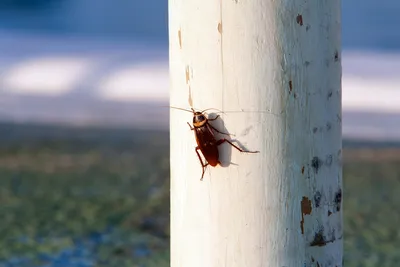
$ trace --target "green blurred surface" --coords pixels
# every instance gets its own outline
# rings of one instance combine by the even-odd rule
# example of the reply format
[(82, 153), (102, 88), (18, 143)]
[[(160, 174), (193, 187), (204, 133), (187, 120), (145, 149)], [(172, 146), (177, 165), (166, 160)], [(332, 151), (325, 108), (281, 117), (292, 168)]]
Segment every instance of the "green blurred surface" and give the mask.
[[(169, 154), (168, 133), (151, 131), (133, 130), (92, 129), (8, 124), (0, 127), (0, 262), (15, 256), (27, 255), (34, 259), (39, 252), (50, 255), (75, 246), (76, 238), (89, 244), (84, 246), (96, 246), (94, 259), (99, 262), (103, 259), (109, 260), (104, 266), (152, 266), (167, 266), (169, 261)], [(93, 234), (108, 232), (106, 242), (93, 240)], [(145, 246), (144, 252), (140, 253), (140, 246)], [(134, 257), (134, 253), (147, 255)]]
[[(29, 125), (0, 124), (0, 262), (16, 256), (25, 256), (39, 262), (37, 255), (57, 253), (76, 245), (77, 239), (86, 241), (85, 237), (97, 238), (92, 234), (109, 231), (96, 246), (95, 255), (96, 266), (169, 266), (169, 133), (142, 130), (92, 129)], [(344, 222), (345, 266), (400, 266), (400, 162), (399, 158), (380, 160), (353, 160), (358, 150), (353, 148), (351, 158), (344, 161)], [(142, 256), (132, 255), (132, 249), (144, 245), (152, 253)], [(369, 153), (379, 150), (379, 146), (375, 146)]]

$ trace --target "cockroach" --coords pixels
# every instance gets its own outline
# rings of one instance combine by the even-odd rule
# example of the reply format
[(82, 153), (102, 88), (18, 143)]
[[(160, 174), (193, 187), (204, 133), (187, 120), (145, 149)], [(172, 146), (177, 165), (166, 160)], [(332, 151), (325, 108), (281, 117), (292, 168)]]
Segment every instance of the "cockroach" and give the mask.
[[(189, 125), (190, 129), (194, 131), (197, 144), (195, 151), (199, 159), (200, 163), (202, 167), (202, 174), (201, 179), (202, 182), (207, 165), (214, 167), (221, 163), (219, 159), (219, 155), (218, 146), (226, 142), (228, 143), (239, 151), (243, 153), (259, 153), (259, 151), (246, 151), (240, 148), (234, 144), (229, 140), (225, 138), (217, 140), (213, 131), (213, 130), (221, 134), (230, 135), (230, 134), (221, 132), (210, 124), (209, 121), (214, 121), (221, 115), (217, 115), (214, 119), (208, 119), (204, 112), (210, 109), (208, 109), (201, 111), (195, 111), (192, 107), (191, 110), (192, 111), (180, 108), (172, 107), (171, 108), (182, 110), (193, 113), (193, 127), (188, 121), (187, 124)], [(207, 163), (204, 163), (199, 153), (199, 149), (204, 157)]]

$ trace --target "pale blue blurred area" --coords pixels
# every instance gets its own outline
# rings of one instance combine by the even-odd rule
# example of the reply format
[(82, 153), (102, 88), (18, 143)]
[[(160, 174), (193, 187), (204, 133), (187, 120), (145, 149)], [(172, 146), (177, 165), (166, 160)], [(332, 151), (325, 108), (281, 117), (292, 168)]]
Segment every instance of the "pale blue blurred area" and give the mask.
[(144, 1), (132, 0), (107, 1), (105, 0), (22, 0), (6, 1), (2, 0), (0, 7), (0, 29), (8, 30), (17, 32), (44, 33), (60, 35), (74, 35), (99, 38), (116, 39), (126, 39), (136, 41), (159, 43), (166, 45), (168, 41), (167, 10), (168, 0), (148, 0)]
[[(34, 33), (48, 33), (60, 35), (65, 34), (70, 34), (98, 37), (135, 40), (167, 45), (168, 41), (168, 29), (167, 22), (168, 0), (148, 0), (144, 1), (132, 0), (109, 1), (103, 0), (1, 0), (0, 5), (0, 29), (4, 30)], [(380, 2), (369, 0), (342, 0), (343, 48), (355, 50), (391, 50), (398, 51), (400, 47), (400, 32), (398, 28), (400, 21), (398, 14), (400, 10), (400, 2), (396, 0), (385, 0)]]
[[(121, 0), (117, 1), (97, 0), (1, 0), (0, 5), (0, 120), (60, 122), (78, 124), (143, 124), (168, 126), (157, 122), (167, 122), (165, 110), (156, 110), (154, 102), (168, 102), (169, 81), (168, 76), (168, 0)], [(391, 126), (396, 124), (399, 117), (400, 109), (392, 112), (390, 108), (395, 106), (394, 99), (400, 95), (390, 95), (400, 80), (398, 73), (400, 66), (400, 15), (400, 1), (394, 0), (375, 1), (369, 0), (342, 0), (343, 96), (343, 133), (356, 138), (368, 132), (381, 139), (400, 139), (399, 132)], [(370, 114), (375, 114), (374, 118), (387, 118), (371, 120), (363, 118), (371, 118)], [(364, 101), (369, 103), (367, 107), (362, 106)], [(48, 94), (54, 88), (55, 94)]]
[(342, 44), (344, 49), (359, 50), (388, 51), (393, 51), (398, 52), (400, 49), (400, 30), (399, 32), (400, 18), (399, 14), (400, 8), (400, 1), (394, 0), (373, 1), (371, 0), (342, 0)]

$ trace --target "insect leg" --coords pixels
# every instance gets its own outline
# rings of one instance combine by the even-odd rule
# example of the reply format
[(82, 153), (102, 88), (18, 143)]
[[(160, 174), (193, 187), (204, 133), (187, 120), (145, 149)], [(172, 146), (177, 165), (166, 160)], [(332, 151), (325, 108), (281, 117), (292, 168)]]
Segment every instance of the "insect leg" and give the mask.
[(227, 142), (232, 146), (234, 147), (241, 152), (248, 153), (259, 153), (259, 151), (245, 151), (240, 148), (232, 143), (232, 142), (224, 138), (225, 139), (222, 139), (218, 140), (217, 145), (217, 146), (225, 142)]
[(216, 117), (212, 119), (208, 119), (209, 121), (213, 121), (220, 117), (220, 115), (217, 115)]
[[(232, 134), (222, 132), (217, 129), (210, 124), (208, 125), (217, 132), (222, 134), (231, 136)], [(216, 117), (212, 119), (208, 119), (208, 121), (213, 121), (220, 117), (220, 115), (217, 115)]]
[(188, 121), (187, 123), (192, 131), (193, 130), (195, 129), (190, 125), (190, 124)]
[(210, 124), (208, 125), (217, 132), (225, 135), (230, 135), (228, 136), (232, 135), (228, 133), (224, 133), (220, 131), (214, 127)]
[(198, 148), (197, 146), (195, 149), (196, 154), (197, 154), (199, 159), (202, 166), (202, 175), (200, 180), (202, 181), (204, 176), (205, 170), (208, 165), (208, 163), (206, 164), (204, 164), (202, 159), (201, 158), (200, 154), (199, 154), (198, 150), (200, 150), (199, 146)]

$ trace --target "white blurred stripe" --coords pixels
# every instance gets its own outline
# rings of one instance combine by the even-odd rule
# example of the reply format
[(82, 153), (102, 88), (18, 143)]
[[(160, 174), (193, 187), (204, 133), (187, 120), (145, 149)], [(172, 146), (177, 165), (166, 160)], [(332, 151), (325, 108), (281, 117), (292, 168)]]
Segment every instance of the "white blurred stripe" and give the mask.
[(85, 76), (90, 70), (93, 64), (87, 59), (82, 58), (66, 57), (60, 56), (58, 57), (54, 56), (52, 57), (44, 57), (33, 59), (29, 59), (10, 66), (3, 74), (2, 86), (4, 87), (4, 91), (11, 93), (39, 95), (48, 95), (53, 96), (65, 93), (73, 89)]
[(100, 79), (98, 89), (100, 99), (118, 101), (129, 101), (146, 100), (155, 101), (159, 100), (164, 101), (168, 101), (169, 95), (168, 87), (169, 81), (169, 77), (168, 68), (163, 63), (149, 64), (140, 64), (129, 66), (114, 72), (107, 76)]
[[(87, 75), (92, 75), (100, 59), (82, 56), (78, 57), (53, 56), (26, 60), (10, 66), (7, 70), (3, 71), (1, 84), (4, 92), (19, 94), (54, 96), (65, 94), (81, 84)], [(169, 81), (168, 62), (160, 61), (147, 63), (133, 62), (129, 65), (119, 66), (109, 71), (103, 76), (98, 75), (88, 86), (94, 88), (94, 96), (104, 100), (120, 101), (155, 100), (163, 100), (168, 101), (169, 93), (168, 89)], [(343, 73), (343, 85), (342, 104), (344, 110), (355, 111), (400, 112), (400, 78), (361, 77)]]
[(397, 79), (390, 78), (384, 79), (377, 77), (362, 78), (344, 74), (342, 81), (342, 105), (344, 110), (353, 111), (364, 111), (387, 112), (391, 113), (396, 112), (400, 112), (400, 77)]

